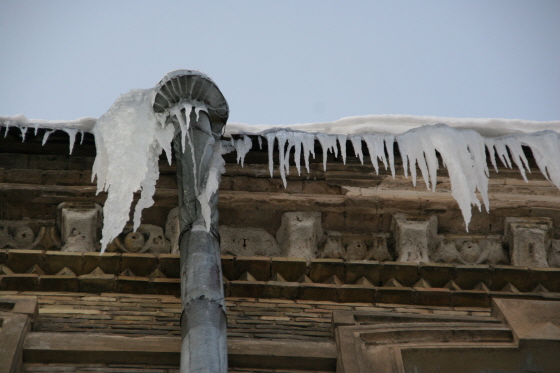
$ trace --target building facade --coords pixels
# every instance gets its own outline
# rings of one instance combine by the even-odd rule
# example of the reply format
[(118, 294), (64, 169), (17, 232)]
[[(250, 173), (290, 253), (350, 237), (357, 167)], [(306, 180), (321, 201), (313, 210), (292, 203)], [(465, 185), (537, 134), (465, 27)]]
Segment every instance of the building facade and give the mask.
[[(219, 198), (222, 273), (227, 306), (229, 370), (233, 372), (499, 372), (557, 372), (560, 336), (560, 191), (537, 171), (528, 175), (525, 183), (518, 171), (502, 167), (489, 177), (490, 212), (474, 210), (468, 233), (445, 170), (440, 168), (435, 193), (409, 181), (395, 150), (396, 177), (382, 167), (377, 175), (366, 154), (363, 166), (356, 156), (343, 161), (329, 154), (325, 171), (320, 150), (311, 162), (309, 174), (290, 166), (285, 188), (278, 171), (270, 178), (267, 150), (261, 150), (253, 136), (253, 148), (240, 166), (234, 153), (225, 155), (226, 173), (222, 176)], [(154, 206), (144, 211), (142, 224), (136, 233), (128, 225), (101, 256), (98, 251), (105, 194), (97, 194), (90, 177), (96, 147), (89, 133), (69, 156), (65, 133), (53, 132), (48, 143), (41, 147), (42, 129), (22, 141), (20, 132), (12, 128), (0, 142), (0, 353), (0, 372), (174, 372), (179, 370), (181, 308), (176, 168), (161, 160)], [(531, 152), (525, 152), (532, 169), (537, 170)]]

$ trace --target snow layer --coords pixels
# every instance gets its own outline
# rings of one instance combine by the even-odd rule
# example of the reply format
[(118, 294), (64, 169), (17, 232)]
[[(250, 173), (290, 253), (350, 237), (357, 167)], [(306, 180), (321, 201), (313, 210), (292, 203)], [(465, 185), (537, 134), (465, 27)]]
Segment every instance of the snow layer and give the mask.
[(366, 115), (343, 118), (338, 121), (287, 125), (283, 126), (261, 125), (251, 125), (239, 123), (228, 123), (225, 129), (224, 136), (229, 137), (233, 134), (245, 133), (250, 134), (259, 134), (270, 130), (279, 129), (330, 134), (360, 134), (373, 132), (396, 135), (427, 124), (433, 124), (444, 123), (453, 128), (462, 129), (472, 129), (484, 136), (501, 136), (519, 133), (529, 133), (546, 130), (560, 131), (560, 121), (548, 121), (544, 122), (513, 119), (481, 118), (458, 118), (427, 116), (397, 115)]
[(37, 129), (42, 128), (52, 130), (74, 129), (87, 132), (92, 132), (97, 120), (95, 117), (85, 117), (74, 120), (50, 120), (28, 119), (22, 114), (11, 116), (0, 116), (0, 127), (33, 127)]

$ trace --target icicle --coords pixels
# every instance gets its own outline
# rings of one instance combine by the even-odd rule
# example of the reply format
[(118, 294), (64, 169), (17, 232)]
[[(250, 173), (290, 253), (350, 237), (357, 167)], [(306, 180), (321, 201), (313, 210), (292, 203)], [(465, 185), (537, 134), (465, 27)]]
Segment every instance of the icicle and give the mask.
[[(107, 246), (122, 230), (128, 220), (134, 192), (141, 188), (142, 194), (134, 213), (134, 226), (138, 227), (140, 223), (141, 210), (153, 204), (153, 194), (158, 176), (157, 168), (159, 156), (163, 148), (160, 144), (166, 141), (170, 142), (173, 136), (172, 126), (163, 127), (159, 126), (165, 118), (154, 114), (152, 107), (154, 90), (134, 90), (120, 96), (107, 112), (99, 118), (92, 132), (95, 136), (97, 153), (92, 172), (92, 180), (97, 176), (97, 192), (107, 191), (108, 195), (104, 207), (104, 220), (101, 244), (102, 253)], [(166, 151), (170, 153), (170, 145), (165, 145)]]
[[(199, 119), (200, 111), (202, 111), (208, 113), (208, 111), (206, 105), (202, 102), (196, 101), (194, 109), (197, 122)], [(186, 104), (189, 106), (191, 105)]]
[(363, 134), (362, 137), (367, 146), (370, 156), (372, 164), (377, 174), (379, 174), (378, 158), (381, 159), (387, 169), (387, 163), (385, 154), (384, 143), (385, 135), (381, 134), (373, 133)]
[(12, 121), (10, 120), (5, 120), (3, 123), (5, 127), (4, 138), (6, 138), (8, 134), (8, 132), (12, 124)]
[[(195, 193), (197, 196), (199, 192), (198, 187), (198, 175), (194, 144), (192, 140), (190, 132), (187, 127), (187, 129), (185, 132), (190, 151), (191, 155), (192, 163), (192, 176), (194, 180), (193, 184), (194, 186)], [(183, 152), (184, 154), (184, 149)]]
[(284, 166), (286, 174), (287, 175), (289, 175), (289, 160), (291, 149), (295, 144), (294, 136), (294, 132), (290, 131), (286, 131), (286, 136), (287, 146), (284, 158)]
[(285, 146), (288, 137), (286, 131), (281, 130), (276, 132), (276, 137), (278, 141), (279, 157), (279, 161), (280, 175), (283, 182), (284, 187), (287, 188), (286, 171)]
[[(190, 114), (192, 110), (192, 105), (185, 103), (181, 104), (183, 105), (177, 105), (170, 109), (170, 113), (177, 119), (181, 132), (181, 137), (182, 151), (184, 154), (186, 147), (186, 135), (187, 137), (190, 121)], [(186, 110), (185, 111), (184, 117), (182, 113), (182, 109)]]
[(384, 139), (385, 145), (386, 146), (389, 159), (389, 164), (391, 172), (393, 178), (395, 178), (394, 156), (394, 148), (395, 136), (393, 135), (385, 135)]
[(323, 153), (323, 161), (324, 171), (326, 171), (327, 158), (327, 154), (328, 150), (330, 150), (334, 153), (336, 158), (338, 154), (337, 141), (337, 140), (336, 136), (332, 135), (324, 134), (321, 133), (316, 135), (317, 138), (322, 147)]
[(237, 164), (241, 163), (241, 166), (244, 167), (244, 159), (247, 153), (251, 150), (252, 146), (252, 142), (250, 138), (248, 136), (244, 135), (243, 135), (242, 139), (240, 139), (236, 140), (234, 144), (233, 144), (236, 150), (237, 156)]
[[(222, 147), (220, 141), (216, 141), (213, 145), (214, 149), (210, 163), (208, 173), (205, 178), (206, 182), (200, 194), (196, 195), (200, 204), (202, 215), (204, 219), (206, 231), (209, 232), (211, 225), (211, 214), (210, 201), (215, 194), (219, 187), (221, 178), (221, 174), (225, 173), (225, 162), (223, 159), (222, 155), (225, 151)], [(214, 141), (212, 137), (210, 141)]]
[(352, 143), (355, 155), (358, 157), (362, 165), (363, 165), (363, 160), (362, 141), (362, 137), (359, 135), (351, 135), (350, 137), (351, 143)]
[(159, 146), (165, 153), (169, 165), (173, 164), (172, 163), (172, 142), (174, 135), (174, 125), (167, 125), (166, 127), (157, 129), (154, 134), (154, 137), (157, 142)]
[(36, 122), (34, 125), (34, 137), (35, 135), (36, 137), (38, 132), (39, 126)]
[(346, 162), (346, 158), (347, 156), (346, 149), (347, 135), (338, 135), (336, 136), (340, 147), (340, 151), (343, 159), (343, 163), (345, 166)]
[(141, 215), (143, 210), (154, 205), (153, 195), (155, 194), (156, 187), (156, 183), (159, 178), (158, 162), (159, 158), (159, 154), (161, 154), (161, 149), (157, 141), (153, 141), (149, 146), (148, 156), (145, 165), (146, 173), (143, 180), (140, 182), (141, 196), (136, 205), (134, 210), (133, 223), (133, 230), (136, 231), (141, 223)]
[(259, 146), (259, 150), (262, 150), (262, 136), (259, 136), (257, 137)]
[(72, 154), (73, 149), (77, 132), (77, 129), (65, 128), (63, 128), (63, 131), (67, 133), (69, 136), (69, 154)]
[(520, 172), (524, 180), (528, 182), (525, 171), (525, 167), (530, 174), (528, 162), (525, 156), (521, 145), (516, 137), (512, 136), (509, 136), (502, 138), (507, 146), (510, 152), (513, 159), (513, 162), (517, 165)]
[(495, 139), (494, 142), (494, 148), (496, 149), (496, 153), (497, 153), (504, 166), (508, 168), (512, 168), (511, 162), (510, 161), (509, 154), (506, 148), (506, 144), (502, 141), (499, 140), (501, 139)]
[(427, 185), (431, 182), (435, 186), (437, 163), (436, 150), (440, 155), (447, 166), (451, 184), (452, 194), (459, 205), (468, 231), (468, 225), (471, 219), (471, 205), (475, 205), (480, 209), (481, 205), (475, 193), (478, 189), (482, 197), (485, 207), (489, 210), (489, 205), (487, 192), (488, 188), (488, 170), (486, 165), (484, 149), (485, 143), (483, 139), (477, 132), (470, 130), (456, 130), (441, 124), (433, 126), (425, 126), (410, 130), (396, 137), (406, 170), (406, 157), (410, 162), (410, 173), (415, 179), (417, 161)]
[(50, 135), (55, 132), (55, 130), (51, 130), (49, 131), (45, 131), (42, 142), (42, 146), (44, 146), (47, 142)]
[(84, 138), (85, 134), (83, 130), (79, 130), (80, 136), (80, 145), (84, 144), (83, 143)]
[(292, 141), (294, 142), (294, 161), (299, 177), (301, 174), (301, 164), (300, 166), (301, 160), (302, 138), (301, 134), (299, 133), (294, 133), (292, 137)]
[(22, 144), (25, 140), (25, 138), (28, 127), (24, 126), (18, 126), (20, 130), (22, 138)]
[(538, 167), (542, 174), (549, 180), (560, 190), (560, 134), (554, 131), (548, 130), (525, 135), (517, 135), (519, 142), (530, 147)]
[(269, 166), (270, 176), (272, 177), (274, 176), (273, 169), (274, 164), (273, 157), (274, 148), (274, 144), (276, 137), (276, 133), (274, 132), (269, 132), (265, 134), (265, 136), (267, 140), (268, 148)]
[(314, 159), (315, 157), (315, 150), (314, 146), (315, 140), (315, 135), (310, 133), (301, 133), (300, 135), (302, 140), (302, 144), (304, 153), (304, 158), (306, 169), (308, 173), (310, 172), (309, 163), (309, 155), (312, 154)]
[(498, 169), (495, 156), (494, 141), (493, 139), (485, 138), (484, 141), (490, 157), (491, 164), (492, 164), (494, 168), (496, 173), (499, 173)]
[[(410, 170), (412, 177), (414, 186), (416, 186), (416, 163), (421, 171), (422, 176), (426, 184), (427, 189), (435, 190), (435, 182), (437, 166), (437, 158), (435, 154), (435, 148), (427, 146), (429, 140), (417, 138), (411, 134), (414, 129), (396, 137), (400, 148), (404, 150), (410, 162)], [(432, 181), (433, 188), (430, 188), (430, 181)]]

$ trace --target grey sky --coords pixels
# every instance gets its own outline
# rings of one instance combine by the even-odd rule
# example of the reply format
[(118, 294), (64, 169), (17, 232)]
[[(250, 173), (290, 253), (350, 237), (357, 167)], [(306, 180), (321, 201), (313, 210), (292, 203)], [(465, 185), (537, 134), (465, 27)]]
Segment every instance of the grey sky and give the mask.
[(214, 79), (228, 100), (230, 107), (230, 121), (254, 124), (287, 124), (336, 120), (348, 116), (370, 114), (402, 114), (465, 117), (493, 117), (535, 120), (560, 120), (560, 1), (548, 1), (238, 1), (1, 1), (0, 5), (0, 115), (24, 114), (32, 119), (74, 119), (85, 116), (97, 117), (107, 110), (117, 97), (131, 89), (152, 87), (166, 72), (180, 68), (202, 70)]

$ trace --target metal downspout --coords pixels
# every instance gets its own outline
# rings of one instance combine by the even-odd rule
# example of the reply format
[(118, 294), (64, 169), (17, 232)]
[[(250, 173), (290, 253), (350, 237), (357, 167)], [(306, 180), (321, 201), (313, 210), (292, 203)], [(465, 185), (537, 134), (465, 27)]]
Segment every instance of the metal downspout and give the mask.
[(217, 191), (210, 200), (211, 222), (208, 232), (197, 196), (205, 187), (216, 142), (220, 140), (221, 134), (228, 117), (228, 105), (217, 87), (206, 75), (195, 71), (183, 70), (168, 74), (158, 85), (153, 109), (157, 113), (168, 113), (173, 107), (184, 107), (185, 102), (193, 106), (204, 104), (207, 111), (200, 111), (197, 116), (195, 111), (182, 109), (183, 120), (190, 118), (190, 125), (185, 139), (188, 143), (182, 152), (182, 134), (176, 116), (169, 115), (168, 119), (175, 127), (175, 136), (173, 141), (174, 153), (176, 158), (179, 195), (179, 215), (181, 231), (180, 243), (181, 263), (181, 294), (183, 311), (181, 318), (182, 339), (181, 358), (181, 373), (227, 373), (227, 352), (226, 319), (220, 253), (218, 228)]

